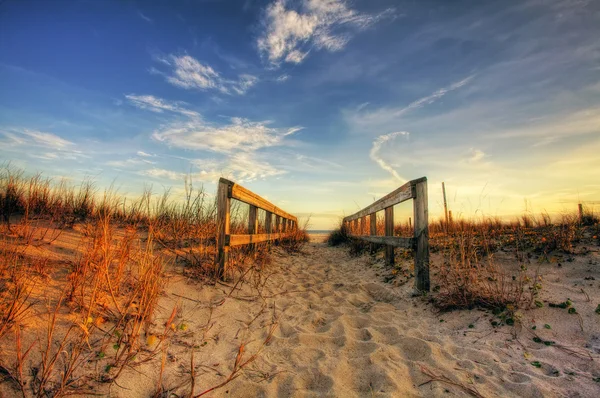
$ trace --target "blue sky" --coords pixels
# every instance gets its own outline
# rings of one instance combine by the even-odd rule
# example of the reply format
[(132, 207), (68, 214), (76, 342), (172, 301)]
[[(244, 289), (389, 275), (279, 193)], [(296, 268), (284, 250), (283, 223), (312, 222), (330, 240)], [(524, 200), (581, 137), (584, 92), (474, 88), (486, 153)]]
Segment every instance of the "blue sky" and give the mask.
[[(290, 212), (311, 218), (312, 228), (332, 228), (342, 215), (353, 213), (408, 180), (428, 176), (432, 217), (441, 215), (441, 181), (446, 181), (450, 209), (467, 217), (479, 214), (509, 216), (528, 211), (554, 213), (575, 209), (577, 201), (592, 204), (600, 198), (600, 2), (580, 0), (478, 1), (347, 1), (339, 0), (153, 1), (5, 1), (0, 3), (0, 159), (27, 170), (76, 182), (89, 175), (103, 188), (114, 182), (122, 193), (134, 196), (148, 183), (158, 192), (167, 186), (180, 193), (186, 173), (212, 193), (220, 175), (241, 183)], [(399, 208), (398, 222), (409, 213), (409, 205)]]

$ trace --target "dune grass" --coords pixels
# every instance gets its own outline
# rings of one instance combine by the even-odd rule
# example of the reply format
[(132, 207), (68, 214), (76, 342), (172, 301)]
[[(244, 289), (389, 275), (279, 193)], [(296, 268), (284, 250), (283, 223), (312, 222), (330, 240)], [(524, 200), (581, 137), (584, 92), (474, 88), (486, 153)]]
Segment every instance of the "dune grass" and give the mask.
[[(101, 193), (91, 179), (76, 185), (44, 178), (40, 173), (30, 177), (20, 170), (5, 165), (0, 171), (0, 375), (22, 396), (58, 396), (94, 393), (94, 383), (115, 383), (125, 371), (165, 355), (170, 339), (184, 329), (179, 308), (175, 307), (164, 326), (155, 322), (158, 301), (166, 285), (165, 268), (177, 264), (185, 275), (210, 284), (215, 284), (216, 205), (202, 187), (196, 189), (186, 180), (184, 198), (174, 198), (169, 191), (155, 197), (149, 187), (137, 199), (127, 199), (110, 188)], [(262, 279), (249, 272), (245, 264), (251, 257), (254, 264), (268, 264), (269, 253), (265, 245), (256, 245), (252, 251), (244, 247), (232, 250), (231, 265), (238, 284), (255, 284), (259, 290)], [(58, 263), (42, 253), (64, 234), (78, 236), (76, 254)], [(287, 251), (298, 252), (307, 240), (306, 230), (300, 229), (280, 243)], [(243, 203), (233, 205), (231, 229), (233, 233), (246, 229)], [(236, 363), (236, 375), (246, 362)], [(44, 325), (41, 332), (31, 324)]]

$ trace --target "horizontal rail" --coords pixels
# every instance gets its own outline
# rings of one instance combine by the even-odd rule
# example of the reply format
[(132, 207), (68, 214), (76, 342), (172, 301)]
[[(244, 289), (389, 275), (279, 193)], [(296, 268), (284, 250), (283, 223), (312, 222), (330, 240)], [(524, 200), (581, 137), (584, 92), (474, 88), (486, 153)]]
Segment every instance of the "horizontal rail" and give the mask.
[[(343, 219), (343, 227), (347, 229), (351, 238), (359, 239), (373, 243), (385, 245), (385, 260), (388, 265), (394, 265), (394, 248), (397, 247), (414, 250), (415, 286), (417, 291), (430, 291), (429, 262), (428, 205), (427, 178), (423, 177), (408, 182), (360, 211)], [(413, 199), (414, 232), (413, 237), (402, 237), (394, 236), (394, 206), (409, 199)], [(384, 236), (377, 235), (377, 220), (376, 213), (384, 209)], [(369, 235), (364, 235), (368, 227)], [(367, 216), (370, 220), (367, 226)], [(371, 249), (373, 253), (374, 246), (372, 244)]]
[(358, 212), (344, 218), (344, 221), (352, 221), (382, 210), (389, 207), (403, 202), (407, 200), (415, 198), (415, 188), (418, 183), (426, 181), (426, 177), (413, 180), (406, 183), (397, 189)]
[[(217, 275), (223, 279), (226, 275), (225, 268), (228, 261), (230, 246), (250, 245), (252, 249), (257, 242), (269, 242), (284, 238), (294, 233), (298, 229), (297, 217), (289, 214), (253, 192), (225, 178), (221, 178), (218, 183), (217, 198), (217, 255), (215, 262)], [(231, 198), (249, 204), (247, 234), (230, 234), (231, 213)], [(259, 234), (259, 214), (258, 209), (264, 209), (264, 223), (265, 233)]]
[(228, 184), (231, 188), (229, 197), (257, 207), (289, 220), (297, 221), (296, 217), (284, 211), (268, 201), (246, 188), (221, 177), (220, 182)]
[(408, 249), (413, 249), (416, 242), (415, 238), (400, 237), (394, 236), (379, 236), (357, 235), (348, 235), (352, 238), (356, 238), (364, 240), (373, 243)]
[(226, 239), (225, 244), (231, 247), (256, 243), (264, 242), (272, 240), (281, 239), (291, 235), (290, 233), (272, 233), (270, 234), (267, 233), (263, 234), (241, 234), (229, 235)]

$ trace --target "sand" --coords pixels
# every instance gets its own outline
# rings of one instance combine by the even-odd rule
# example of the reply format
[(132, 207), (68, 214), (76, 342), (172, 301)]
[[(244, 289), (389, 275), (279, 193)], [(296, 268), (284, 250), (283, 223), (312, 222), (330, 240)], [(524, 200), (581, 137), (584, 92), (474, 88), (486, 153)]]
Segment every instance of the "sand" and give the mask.
[[(207, 286), (184, 277), (179, 266), (168, 268), (168, 282), (151, 332), (160, 332), (173, 309), (177, 308), (176, 324), (186, 326), (174, 334), (166, 350), (152, 361), (128, 370), (113, 384), (99, 383), (94, 387), (101, 396), (122, 397), (150, 397), (160, 389), (182, 396), (190, 394), (192, 363), (194, 371), (194, 393), (198, 394), (227, 380), (243, 344), (238, 364), (256, 356), (232, 381), (206, 395), (216, 397), (401, 397), (461, 396), (600, 397), (600, 375), (600, 316), (593, 311), (600, 302), (599, 254), (597, 248), (579, 256), (561, 256), (540, 267), (545, 282), (542, 297), (546, 303), (545, 308), (523, 311), (522, 324), (494, 328), (490, 322), (495, 316), (482, 310), (466, 310), (439, 314), (426, 298), (413, 296), (413, 280), (384, 283), (391, 271), (378, 256), (350, 257), (347, 247), (331, 248), (322, 243), (324, 236), (313, 235), (301, 254), (290, 255), (278, 248), (272, 249), (272, 262), (263, 269), (260, 277), (250, 275), (246, 282), (234, 290), (231, 282)], [(67, 247), (66, 239), (77, 240), (74, 232), (64, 235), (49, 248), (57, 257), (72, 255), (76, 249)], [(571, 315), (561, 308), (549, 308), (547, 303), (564, 301), (568, 297), (573, 301), (580, 315)], [(439, 254), (432, 254), (432, 281), (436, 280), (435, 264), (442, 261)], [(556, 342), (553, 347), (534, 342), (534, 335)], [(499, 253), (497, 261), (515, 263), (510, 253)], [(0, 395), (11, 396), (11, 389), (0, 384)], [(410, 269), (410, 259), (403, 259), (400, 266)], [(164, 365), (163, 378), (159, 378), (162, 361)]]
[[(208, 396), (253, 397), (354, 397), (469, 396), (468, 388), (484, 397), (506, 396), (549, 397), (559, 396), (580, 397), (600, 397), (598, 355), (600, 348), (599, 316), (594, 313), (600, 287), (595, 281), (586, 289), (594, 293), (589, 303), (573, 281), (557, 281), (565, 276), (548, 272), (549, 283), (554, 283), (547, 298), (559, 300), (566, 290), (582, 315), (583, 331), (574, 317), (561, 309), (547, 308), (525, 311), (522, 326), (494, 328), (490, 325), (491, 314), (477, 310), (437, 314), (426, 299), (412, 297), (412, 281), (401, 286), (382, 282), (386, 270), (381, 260), (367, 256), (352, 259), (345, 248), (329, 248), (315, 235), (302, 255), (289, 255), (275, 249), (271, 275), (260, 300), (248, 286), (235, 294), (245, 299), (226, 298), (229, 288), (222, 286), (195, 288), (193, 284), (174, 276), (162, 305), (166, 309), (179, 302), (193, 331), (212, 322), (208, 331), (181, 338), (182, 342), (207, 343), (195, 352), (196, 394), (222, 381), (230, 372), (240, 341), (249, 341), (247, 356), (259, 349), (273, 319), (277, 319), (277, 326), (272, 339), (262, 350), (258, 359), (245, 369), (241, 376)], [(129, 374), (118, 382), (130, 390), (112, 387), (111, 395), (122, 397), (148, 396), (154, 390), (157, 370), (149, 365)], [(189, 378), (190, 350), (174, 342), (164, 386), (173, 387)], [(580, 259), (581, 272), (571, 279), (585, 281), (583, 274), (597, 271), (598, 255), (596, 251), (591, 257)], [(215, 307), (209, 320), (209, 310), (173, 294), (174, 292), (203, 302), (224, 303)], [(534, 342), (529, 329), (537, 324), (536, 333), (546, 339), (552, 339), (557, 346), (548, 346)], [(557, 347), (561, 343), (581, 354), (575, 355)], [(445, 376), (449, 382), (432, 381), (432, 375)], [(532, 366), (532, 361), (540, 361), (541, 367)], [(543, 324), (551, 324), (552, 329), (544, 329)], [(256, 317), (250, 328), (245, 326)]]

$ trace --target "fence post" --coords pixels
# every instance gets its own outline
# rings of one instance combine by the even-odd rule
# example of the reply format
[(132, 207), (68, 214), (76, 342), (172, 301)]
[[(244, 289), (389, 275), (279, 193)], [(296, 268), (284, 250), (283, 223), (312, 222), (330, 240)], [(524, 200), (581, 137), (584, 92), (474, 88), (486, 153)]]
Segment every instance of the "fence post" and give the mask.
[(268, 245), (269, 250), (271, 247), (271, 242), (272, 226), (272, 212), (268, 211), (265, 211), (265, 234), (266, 232), (269, 236)]
[[(385, 236), (394, 236), (394, 215), (393, 206), (389, 207), (385, 208), (384, 213), (385, 211)], [(394, 265), (394, 247), (386, 244), (385, 253), (386, 264), (390, 265)]]
[[(372, 236), (376, 236), (377, 234), (376, 213), (372, 213), (369, 215), (370, 225), (370, 229), (369, 234)], [(370, 246), (370, 252), (372, 255), (375, 251), (375, 243), (371, 243)]]
[(217, 247), (216, 270), (217, 276), (221, 279), (225, 279), (225, 268), (228, 260), (229, 246), (226, 241), (226, 237), (230, 234), (230, 183), (223, 179), (220, 179), (218, 187), (217, 198)]
[(367, 234), (366, 221), (366, 216), (363, 216), (361, 219), (360, 235), (362, 235)]
[[(252, 235), (257, 234), (258, 230), (258, 210), (257, 206), (249, 205), (249, 209), (248, 228), (248, 234)], [(255, 248), (255, 243), (254, 245), (253, 243), (248, 246), (250, 251), (253, 251)]]
[(429, 252), (428, 229), (428, 202), (427, 181), (426, 179), (415, 184), (414, 191), (414, 215), (415, 219), (414, 226), (414, 236), (416, 241), (416, 245), (414, 257), (416, 281), (415, 281), (416, 289), (421, 292), (428, 292), (430, 289), (429, 266)]
[(581, 203), (579, 203), (578, 206), (579, 222), (581, 225), (583, 222), (583, 208)]

